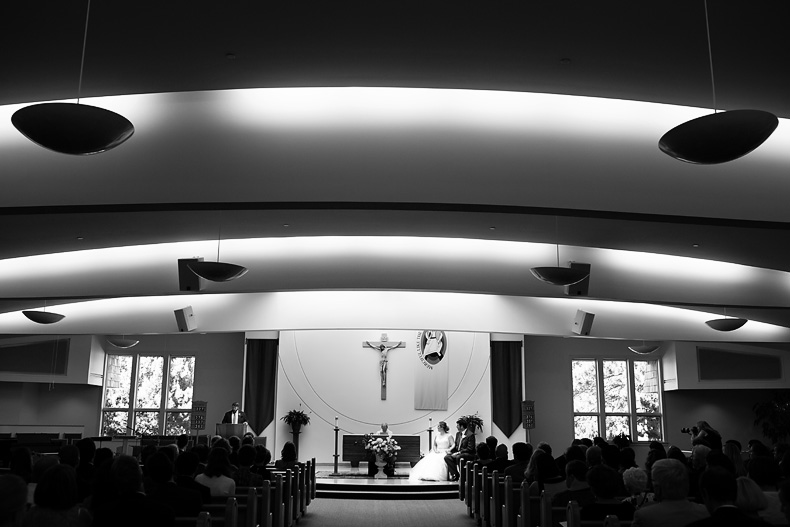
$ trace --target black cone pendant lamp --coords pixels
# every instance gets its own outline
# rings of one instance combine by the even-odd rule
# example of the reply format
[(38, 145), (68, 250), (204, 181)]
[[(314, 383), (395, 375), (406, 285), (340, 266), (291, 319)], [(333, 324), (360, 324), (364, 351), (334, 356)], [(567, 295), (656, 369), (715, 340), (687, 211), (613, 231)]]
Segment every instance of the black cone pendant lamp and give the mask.
[(221, 226), (218, 234), (217, 255), (217, 262), (195, 261), (191, 261), (186, 264), (190, 270), (198, 276), (207, 280), (215, 282), (224, 282), (231, 281), (240, 277), (247, 273), (248, 269), (242, 266), (230, 263), (222, 262), (220, 260)]
[[(659, 149), (673, 158), (693, 164), (717, 164), (731, 161), (749, 153), (758, 147), (771, 135), (778, 125), (778, 118), (769, 112), (758, 110), (744, 109), (711, 114), (684, 123), (674, 128), (662, 136), (659, 142)], [(704, 0), (706, 26), (714, 112), (716, 112), (716, 103), (715, 86), (707, 5), (707, 0)]]
[(107, 151), (125, 142), (134, 132), (134, 127), (131, 122), (121, 115), (105, 109), (79, 103), (90, 12), (90, 0), (88, 0), (77, 99), (77, 103), (41, 103), (25, 107), (15, 112), (11, 119), (13, 125), (26, 137), (36, 144), (55, 152), (74, 155), (88, 155)]
[(653, 342), (649, 342), (643, 341), (641, 345), (636, 345), (628, 346), (628, 349), (634, 353), (641, 355), (648, 355), (653, 353), (659, 349), (662, 343)]

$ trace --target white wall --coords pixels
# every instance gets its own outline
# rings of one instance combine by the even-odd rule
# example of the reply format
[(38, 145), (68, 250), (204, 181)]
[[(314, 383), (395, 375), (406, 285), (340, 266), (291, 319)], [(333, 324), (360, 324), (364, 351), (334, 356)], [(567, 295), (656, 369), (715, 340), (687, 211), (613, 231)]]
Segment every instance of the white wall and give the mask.
[[(339, 416), (340, 434), (360, 434), (376, 431), (382, 421), (387, 421), (395, 434), (420, 435), (423, 450), (427, 447), (427, 431), (430, 417), (434, 426), (444, 419), (454, 431), (454, 422), (460, 415), (479, 413), (485, 422), (484, 430), (478, 433), (478, 439), (491, 435), (490, 371), (489, 366), (490, 344), (488, 334), (476, 333), (447, 332), (448, 358), (450, 366), (448, 411), (414, 410), (413, 364), (416, 360), (417, 330), (383, 330), (349, 331), (284, 331), (280, 333), (280, 358), (277, 393), (275, 437), (267, 440), (276, 458), (285, 441), (292, 440), (290, 429), (279, 419), (290, 410), (300, 408), (310, 413), (311, 423), (303, 429), (300, 439), (300, 459), (314, 458), (321, 463), (333, 463), (334, 437), (334, 417)], [(378, 341), (382, 333), (387, 333), (390, 342), (405, 341), (405, 347), (389, 351), (387, 401), (380, 400), (379, 355), (375, 350), (363, 347), (363, 341)]]

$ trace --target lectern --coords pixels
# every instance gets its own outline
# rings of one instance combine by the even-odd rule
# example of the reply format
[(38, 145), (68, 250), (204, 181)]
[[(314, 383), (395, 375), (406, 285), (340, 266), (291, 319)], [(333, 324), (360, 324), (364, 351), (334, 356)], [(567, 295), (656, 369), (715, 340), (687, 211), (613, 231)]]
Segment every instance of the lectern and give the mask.
[(216, 423), (216, 434), (226, 438), (233, 436), (242, 437), (247, 430), (247, 423), (238, 424), (222, 423)]

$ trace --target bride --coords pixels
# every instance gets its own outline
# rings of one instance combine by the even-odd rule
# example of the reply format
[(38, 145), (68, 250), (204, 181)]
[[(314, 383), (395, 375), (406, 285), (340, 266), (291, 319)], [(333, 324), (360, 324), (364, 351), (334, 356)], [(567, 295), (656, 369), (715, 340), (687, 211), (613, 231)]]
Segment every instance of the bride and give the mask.
[(433, 448), (412, 468), (409, 477), (410, 481), (426, 480), (429, 481), (448, 481), (448, 470), (444, 459), (445, 455), (451, 451), (455, 445), (455, 439), (449, 433), (449, 428), (445, 422), (441, 421), (437, 427), (437, 435), (434, 440)]

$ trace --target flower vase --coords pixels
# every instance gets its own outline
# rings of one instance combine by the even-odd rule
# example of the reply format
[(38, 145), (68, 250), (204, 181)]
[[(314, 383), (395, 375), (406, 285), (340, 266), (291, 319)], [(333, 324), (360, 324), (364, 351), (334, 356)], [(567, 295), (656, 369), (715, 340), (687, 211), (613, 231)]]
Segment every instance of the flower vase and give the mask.
[(384, 471), (387, 464), (386, 460), (382, 454), (376, 454), (375, 466), (377, 467), (377, 471), (374, 477), (378, 479), (387, 477)]

